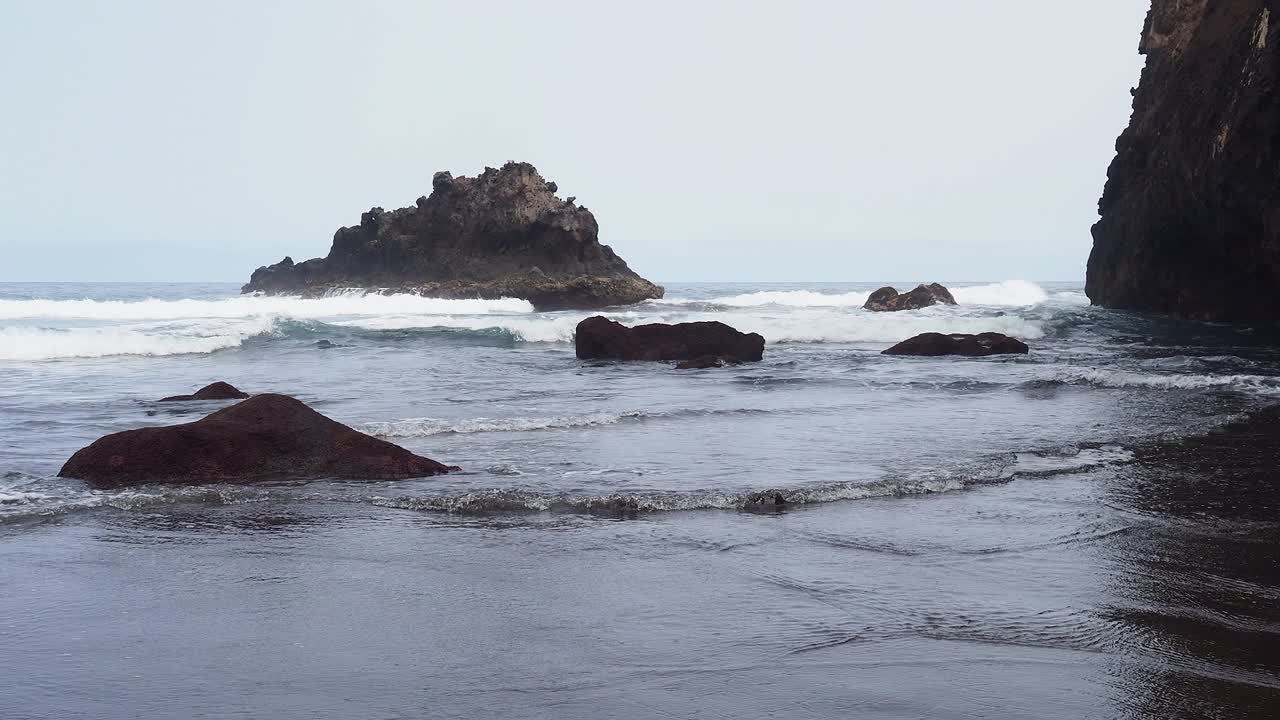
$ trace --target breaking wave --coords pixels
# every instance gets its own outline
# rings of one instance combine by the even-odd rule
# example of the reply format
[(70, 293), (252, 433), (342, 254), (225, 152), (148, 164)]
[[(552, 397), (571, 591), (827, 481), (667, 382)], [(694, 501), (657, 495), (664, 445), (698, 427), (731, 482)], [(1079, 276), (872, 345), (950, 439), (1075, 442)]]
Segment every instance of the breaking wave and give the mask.
[(952, 293), (958, 303), (966, 305), (1011, 306), (1031, 306), (1046, 302), (1050, 297), (1041, 287), (1031, 282), (1020, 280), (1011, 280), (999, 283), (975, 286), (950, 288)]
[[(656, 305), (715, 305), (727, 307), (746, 308), (773, 306), (796, 307), (861, 307), (870, 296), (871, 291), (853, 291), (841, 293), (827, 293), (810, 290), (770, 290), (699, 300), (684, 298), (673, 298), (653, 301)], [(959, 304), (968, 305), (1022, 307), (1040, 304), (1049, 300), (1050, 295), (1035, 283), (1022, 280), (1012, 280), (999, 283), (949, 288)], [(910, 288), (900, 287), (901, 292)]]
[(0, 327), (0, 360), (21, 361), (73, 358), (94, 358), (123, 355), (159, 356), (198, 353), (208, 353), (238, 346), (247, 338), (270, 331), (274, 324), (269, 318), (228, 326), (224, 323), (217, 326), (157, 329), (129, 327), (75, 328), (66, 329), (52, 328)]
[(349, 316), (429, 316), (463, 314), (532, 313), (531, 303), (521, 299), (507, 298), (493, 300), (432, 298), (409, 294), (385, 295), (355, 291), (316, 298), (247, 295), (220, 299), (140, 300), (0, 300), (0, 320), (56, 320), (145, 321), (219, 318), (224, 319), (270, 317), (301, 319), (328, 319)]

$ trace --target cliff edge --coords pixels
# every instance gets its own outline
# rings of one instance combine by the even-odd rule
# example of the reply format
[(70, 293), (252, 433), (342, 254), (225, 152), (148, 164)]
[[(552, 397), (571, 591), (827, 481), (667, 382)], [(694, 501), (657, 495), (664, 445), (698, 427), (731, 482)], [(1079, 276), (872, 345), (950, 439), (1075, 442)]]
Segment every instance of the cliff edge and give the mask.
[(1109, 307), (1216, 321), (1259, 321), (1280, 319), (1280, 104), (1277, 93), (1280, 58), (1280, 0), (1153, 0), (1138, 49), (1148, 59), (1134, 94), (1131, 123), (1119, 138), (1099, 207), (1100, 219), (1092, 228), (1094, 244), (1088, 263), (1086, 291), (1093, 303)]
[(509, 162), (500, 169), (488, 168), (476, 177), (454, 177), (448, 172), (435, 173), (431, 195), (419, 198), (415, 206), (389, 211), (376, 207), (363, 214), (359, 225), (338, 229), (328, 256), (295, 263), (288, 257), (279, 263), (257, 269), (241, 292), (314, 295), (349, 287), (451, 298), (524, 297), (540, 310), (587, 309), (629, 304), (663, 296), (663, 289), (636, 274), (609, 247), (598, 242), (598, 225), (590, 210), (556, 197), (557, 185), (547, 181), (528, 163)]

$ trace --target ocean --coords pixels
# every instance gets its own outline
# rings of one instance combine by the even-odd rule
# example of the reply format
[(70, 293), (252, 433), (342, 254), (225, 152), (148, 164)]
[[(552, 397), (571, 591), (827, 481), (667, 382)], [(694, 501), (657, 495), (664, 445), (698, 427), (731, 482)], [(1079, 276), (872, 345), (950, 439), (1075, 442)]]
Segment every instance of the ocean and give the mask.
[[(877, 283), (667, 284), (666, 299), (604, 313), (627, 324), (716, 319), (768, 340), (762, 363), (680, 372), (665, 364), (578, 361), (572, 329), (588, 312), (536, 312), (523, 300), (453, 300), (349, 293), (314, 299), (240, 296), (234, 284), (0, 284), (0, 719), (89, 718), (1168, 718), (1274, 717), (1280, 695), (1280, 513), (1269, 433), (1235, 436), (1225, 427), (1273, 404), (1280, 393), (1280, 334), (1277, 330), (1146, 318), (1089, 306), (1080, 283), (948, 283), (960, 305), (876, 314), (860, 308)], [(221, 379), (248, 391), (292, 394), (332, 418), (464, 471), (422, 480), (94, 490), (55, 475), (72, 452), (111, 431), (196, 420), (226, 402), (155, 403)], [(887, 346), (921, 332), (1003, 332), (1028, 342), (1031, 354), (977, 359), (882, 357)], [(1226, 454), (1198, 455), (1206, 441)]]

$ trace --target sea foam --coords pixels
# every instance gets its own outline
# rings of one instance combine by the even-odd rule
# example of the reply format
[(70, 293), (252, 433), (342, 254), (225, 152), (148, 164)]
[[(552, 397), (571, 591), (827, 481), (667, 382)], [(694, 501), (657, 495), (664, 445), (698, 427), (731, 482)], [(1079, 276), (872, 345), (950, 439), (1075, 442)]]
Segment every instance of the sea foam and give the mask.
[(248, 295), (229, 298), (204, 300), (192, 299), (170, 300), (152, 299), (129, 301), (83, 299), (79, 300), (0, 300), (0, 320), (80, 320), (125, 321), (172, 320), (210, 318), (244, 318), (266, 316), (300, 319), (320, 319), (350, 316), (420, 315), (425, 316), (460, 314), (528, 313), (534, 310), (528, 301), (514, 298), (488, 299), (444, 299), (405, 294), (386, 295), (370, 293), (349, 292), (325, 297), (311, 298)]
[[(710, 304), (738, 308), (746, 308), (770, 306), (791, 307), (861, 307), (871, 295), (871, 291), (852, 291), (840, 293), (827, 293), (811, 290), (770, 290), (742, 294), (716, 297), (704, 300), (676, 297), (654, 301), (655, 304), (676, 305)], [(1037, 284), (1023, 280), (1010, 280), (999, 283), (949, 288), (958, 303), (968, 305), (1023, 307), (1035, 305), (1046, 302), (1050, 295)], [(909, 291), (910, 287), (904, 286), (897, 289), (903, 292)]]

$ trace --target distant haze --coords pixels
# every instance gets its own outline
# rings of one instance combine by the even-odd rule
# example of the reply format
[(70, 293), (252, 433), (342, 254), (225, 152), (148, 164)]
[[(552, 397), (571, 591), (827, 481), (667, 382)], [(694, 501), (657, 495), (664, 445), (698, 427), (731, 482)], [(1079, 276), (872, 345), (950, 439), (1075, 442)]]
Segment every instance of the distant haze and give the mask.
[(76, 2), (12, 0), (0, 4), (0, 280), (245, 280), (257, 265), (326, 254), (335, 228), (355, 223), (370, 206), (400, 207), (429, 192), (435, 170), (470, 175), (509, 160), (526, 160), (596, 214), (605, 241), (646, 277), (660, 281), (793, 281), (1081, 279), (1114, 138), (1125, 126), (1142, 59), (1136, 51), (1147, 0), (916, 2), (311, 2)]

